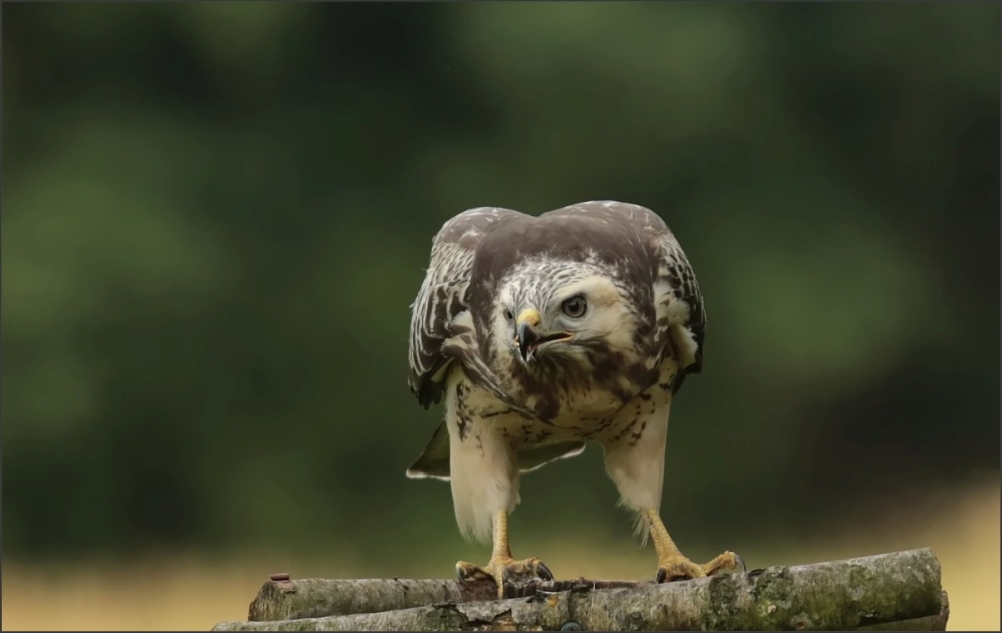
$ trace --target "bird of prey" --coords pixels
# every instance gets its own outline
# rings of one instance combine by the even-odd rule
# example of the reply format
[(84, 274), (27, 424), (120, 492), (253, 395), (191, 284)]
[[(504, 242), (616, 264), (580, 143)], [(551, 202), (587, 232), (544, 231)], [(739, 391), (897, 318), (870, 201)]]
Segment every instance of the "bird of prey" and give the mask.
[(657, 582), (701, 577), (744, 566), (739, 556), (729, 551), (704, 564), (693, 563), (678, 550), (660, 517), (669, 408), (686, 375), (701, 371), (705, 322), (703, 299), (687, 257), (665, 222), (649, 208), (613, 201), (591, 201), (532, 216), (504, 208), (484, 207), (467, 210), (447, 221), (433, 239), (429, 267), (412, 308), (409, 348), (410, 388), (424, 408), (445, 399), (445, 417), (419, 459), (406, 472), (412, 478), (432, 477), (450, 481), (457, 524), (465, 537), (493, 543), (492, 557), (484, 567), (460, 561), (456, 566), (459, 579), (493, 578), (502, 597), (508, 585), (533, 578), (552, 579), (552, 572), (536, 558), (513, 560), (508, 542), (508, 516), (518, 504), (520, 473), (533, 470), (552, 460), (579, 455), (590, 440), (603, 446), (605, 469), (619, 490), (622, 504), (637, 514), (638, 535), (653, 539), (658, 559)]

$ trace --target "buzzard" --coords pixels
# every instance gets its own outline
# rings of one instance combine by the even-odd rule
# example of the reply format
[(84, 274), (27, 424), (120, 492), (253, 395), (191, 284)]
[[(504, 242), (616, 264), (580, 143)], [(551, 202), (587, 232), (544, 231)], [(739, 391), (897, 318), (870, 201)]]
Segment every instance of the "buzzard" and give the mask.
[(658, 558), (657, 582), (701, 577), (744, 566), (739, 556), (727, 551), (705, 564), (694, 564), (679, 551), (660, 518), (667, 427), (671, 402), (687, 375), (701, 371), (705, 323), (703, 300), (692, 269), (676, 238), (661, 218), (646, 207), (613, 201), (594, 201), (571, 205), (535, 217), (504, 208), (484, 207), (467, 210), (446, 222), (433, 240), (429, 268), (412, 307), (409, 353), (411, 389), (424, 408), (445, 399), (445, 419), (407, 475), (413, 478), (432, 477), (450, 481), (457, 523), (464, 536), (483, 542), (493, 540), (493, 554), (485, 567), (459, 561), (456, 567), (459, 579), (494, 578), (501, 597), (510, 583), (530, 578), (553, 579), (549, 569), (535, 557), (515, 561), (509, 548), (507, 520), (519, 501), (520, 474), (553, 460), (579, 455), (590, 440), (603, 446), (606, 471), (618, 488), (622, 504), (637, 514), (637, 534), (653, 539)]

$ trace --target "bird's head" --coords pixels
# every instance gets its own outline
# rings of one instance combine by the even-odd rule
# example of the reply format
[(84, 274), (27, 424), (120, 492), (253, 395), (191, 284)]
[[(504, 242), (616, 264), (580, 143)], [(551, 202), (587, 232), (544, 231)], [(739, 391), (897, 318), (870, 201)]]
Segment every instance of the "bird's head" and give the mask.
[(530, 367), (545, 359), (564, 361), (585, 360), (595, 351), (627, 353), (632, 347), (635, 316), (628, 298), (616, 282), (611, 270), (603, 266), (582, 261), (550, 259), (521, 262), (500, 284), (493, 327), (495, 352), (517, 357), (522, 363)]

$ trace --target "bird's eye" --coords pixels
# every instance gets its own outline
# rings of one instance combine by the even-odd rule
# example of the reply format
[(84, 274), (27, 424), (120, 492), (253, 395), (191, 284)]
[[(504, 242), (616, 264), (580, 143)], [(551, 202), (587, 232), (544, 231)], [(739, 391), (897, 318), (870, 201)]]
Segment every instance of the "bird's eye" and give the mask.
[(512, 320), (513, 316), (511, 310), (506, 308), (504, 311), (504, 315), (505, 319), (509, 321)]
[(576, 318), (582, 317), (585, 313), (587, 308), (587, 303), (583, 296), (577, 295), (564, 301), (562, 305), (563, 312), (569, 317)]

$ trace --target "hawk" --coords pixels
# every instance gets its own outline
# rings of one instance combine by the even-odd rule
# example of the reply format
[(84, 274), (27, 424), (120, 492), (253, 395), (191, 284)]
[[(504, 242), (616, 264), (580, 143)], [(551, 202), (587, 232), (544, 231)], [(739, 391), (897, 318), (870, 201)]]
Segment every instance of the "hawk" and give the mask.
[(547, 462), (580, 454), (590, 440), (603, 446), (605, 469), (620, 493), (622, 505), (636, 513), (638, 535), (652, 538), (658, 556), (657, 582), (701, 577), (744, 566), (739, 556), (727, 551), (705, 564), (694, 564), (679, 551), (660, 518), (667, 428), (671, 403), (687, 375), (701, 371), (705, 323), (703, 300), (688, 259), (665, 222), (647, 207), (612, 201), (578, 203), (536, 216), (496, 207), (471, 208), (447, 221), (433, 239), (429, 267), (412, 308), (409, 346), (410, 388), (424, 408), (445, 400), (445, 417), (419, 459), (406, 471), (410, 478), (432, 477), (450, 481), (457, 524), (465, 537), (493, 544), (492, 556), (485, 567), (460, 561), (456, 567), (459, 579), (494, 578), (500, 597), (511, 582), (530, 578), (553, 579), (550, 570), (536, 558), (513, 560), (508, 539), (507, 518), (519, 502), (520, 473), (537, 469)]

